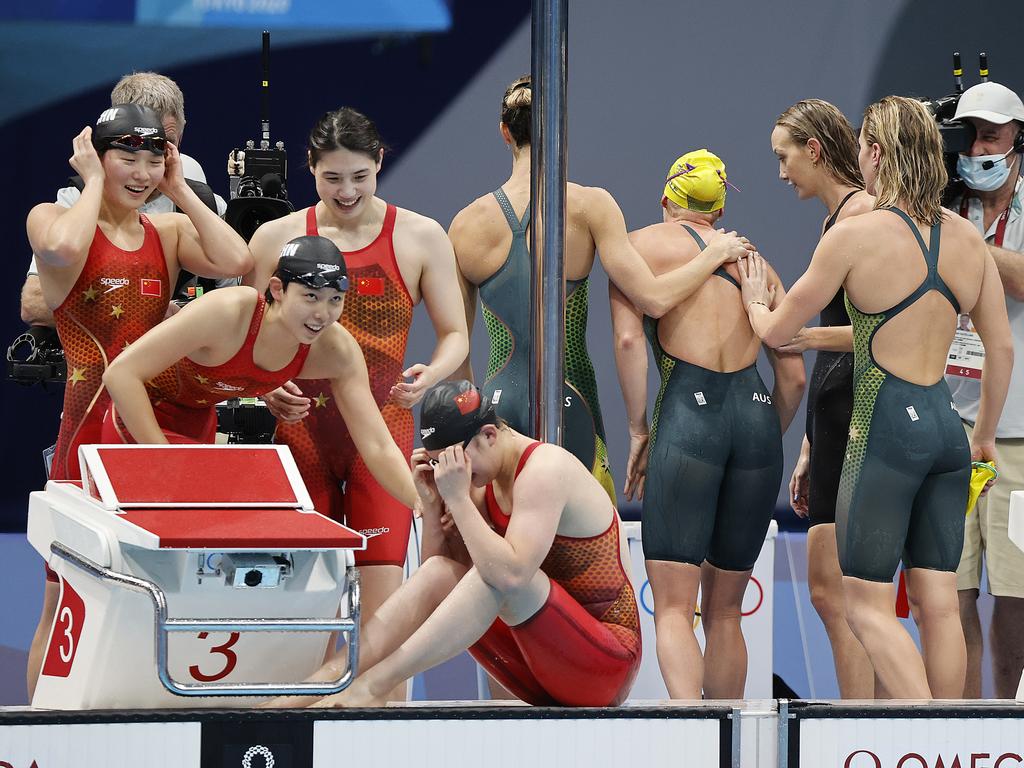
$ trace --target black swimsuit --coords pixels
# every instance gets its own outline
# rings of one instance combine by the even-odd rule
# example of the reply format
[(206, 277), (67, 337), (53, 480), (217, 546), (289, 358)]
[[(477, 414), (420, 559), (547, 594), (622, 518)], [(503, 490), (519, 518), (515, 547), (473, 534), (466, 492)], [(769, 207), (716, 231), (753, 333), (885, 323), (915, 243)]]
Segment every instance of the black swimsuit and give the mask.
[[(810, 444), (809, 485), (808, 500), (810, 525), (835, 523), (836, 501), (853, 407), (853, 352), (818, 351), (812, 373), (807, 397), (806, 434)], [(820, 326), (827, 327), (849, 326), (851, 322), (845, 307), (845, 292), (841, 288), (820, 314)], [(843, 207), (857, 192), (848, 193), (825, 223), (823, 234), (834, 225)]]

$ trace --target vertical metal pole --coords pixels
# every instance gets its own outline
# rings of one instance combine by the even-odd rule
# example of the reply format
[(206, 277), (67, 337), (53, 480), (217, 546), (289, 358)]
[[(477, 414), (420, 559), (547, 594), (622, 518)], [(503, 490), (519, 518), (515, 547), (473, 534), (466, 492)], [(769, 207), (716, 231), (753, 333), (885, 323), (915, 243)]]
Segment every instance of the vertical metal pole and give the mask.
[(564, 375), (564, 317), (565, 295), (564, 268), (566, 165), (567, 0), (532, 0), (532, 17), (531, 250), (534, 261), (531, 299), (532, 335), (531, 421), (537, 439), (562, 445), (562, 391)]

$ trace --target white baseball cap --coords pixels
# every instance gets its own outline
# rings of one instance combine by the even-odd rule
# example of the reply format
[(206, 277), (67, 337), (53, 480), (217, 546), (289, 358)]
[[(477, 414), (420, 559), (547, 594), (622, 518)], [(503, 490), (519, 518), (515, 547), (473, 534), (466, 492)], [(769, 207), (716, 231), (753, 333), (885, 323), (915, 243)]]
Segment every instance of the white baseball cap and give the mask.
[(958, 103), (954, 119), (960, 119), (973, 117), (997, 124), (1004, 124), (1013, 119), (1024, 123), (1024, 103), (1018, 95), (1008, 88), (995, 82), (984, 82), (971, 87), (963, 93)]

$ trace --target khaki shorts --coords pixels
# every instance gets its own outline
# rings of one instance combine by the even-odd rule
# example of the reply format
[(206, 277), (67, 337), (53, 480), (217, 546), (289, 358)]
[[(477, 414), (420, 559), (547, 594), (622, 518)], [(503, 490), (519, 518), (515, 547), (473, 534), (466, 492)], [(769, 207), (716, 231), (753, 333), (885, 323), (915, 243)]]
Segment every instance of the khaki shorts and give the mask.
[[(1008, 539), (1009, 496), (1011, 491), (1024, 489), (1024, 438), (1009, 438), (996, 440), (999, 477), (987, 495), (980, 499), (976, 507), (966, 519), (964, 546), (957, 574), (957, 590), (980, 589), (983, 557), (987, 568), (990, 594), (997, 596), (1024, 598), (1024, 552)], [(964, 424), (969, 437), (973, 431), (970, 425)]]

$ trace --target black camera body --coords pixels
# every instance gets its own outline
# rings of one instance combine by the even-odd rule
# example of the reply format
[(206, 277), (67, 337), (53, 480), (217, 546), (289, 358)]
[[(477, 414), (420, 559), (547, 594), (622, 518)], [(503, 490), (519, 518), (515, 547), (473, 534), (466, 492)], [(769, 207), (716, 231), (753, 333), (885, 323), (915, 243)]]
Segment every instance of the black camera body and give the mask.
[(26, 385), (48, 382), (62, 384), (66, 382), (67, 373), (65, 355), (55, 328), (41, 326), (30, 326), (27, 330), (15, 338), (7, 351), (7, 375), (9, 380)]
[(229, 155), (228, 168), (230, 197), (225, 215), (226, 222), (248, 243), (258, 227), (266, 222), (286, 215), (294, 210), (287, 197), (287, 156), (281, 141), (272, 149), (266, 146), (269, 142), (263, 141), (259, 149), (255, 148), (255, 141), (249, 140), (245, 149), (232, 149)]
[(936, 121), (943, 144), (943, 157), (948, 176), (948, 181), (942, 196), (942, 203), (945, 207), (954, 199), (963, 193), (965, 186), (958, 174), (957, 166), (959, 155), (968, 153), (976, 138), (976, 130), (971, 122), (954, 119), (961, 93), (954, 93), (938, 99), (923, 102), (932, 114)]

